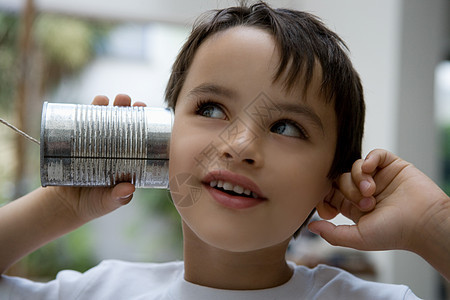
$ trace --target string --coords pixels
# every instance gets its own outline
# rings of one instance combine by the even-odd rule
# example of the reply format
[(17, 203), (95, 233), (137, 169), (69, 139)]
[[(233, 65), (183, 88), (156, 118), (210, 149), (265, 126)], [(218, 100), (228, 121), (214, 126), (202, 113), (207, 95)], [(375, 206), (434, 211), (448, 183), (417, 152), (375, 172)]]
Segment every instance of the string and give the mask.
[(14, 131), (23, 136), (29, 140), (39, 145), (40, 145), (40, 142), (34, 138), (27, 134), (11, 124), (4, 120), (5, 119), (0, 118), (0, 123), (4, 124), (5, 125)]

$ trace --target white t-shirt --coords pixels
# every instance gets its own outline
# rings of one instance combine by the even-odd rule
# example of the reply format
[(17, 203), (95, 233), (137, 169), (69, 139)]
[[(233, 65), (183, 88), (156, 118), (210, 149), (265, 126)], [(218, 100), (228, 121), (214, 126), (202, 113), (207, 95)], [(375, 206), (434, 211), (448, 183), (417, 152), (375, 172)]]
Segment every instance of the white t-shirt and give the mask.
[(0, 280), (0, 299), (31, 299), (35, 300), (44, 299), (127, 299), (172, 299), (176, 300), (187, 299), (211, 299), (215, 300), (228, 299), (253, 299), (257, 300), (272, 299), (366, 299), (418, 299), (407, 286), (394, 285), (371, 282), (362, 280), (342, 270), (322, 265), (312, 269), (290, 263), (294, 271), (292, 278), (286, 283), (280, 286), (267, 289), (247, 291), (239, 291), (215, 289), (197, 285), (184, 280), (184, 262), (154, 263), (133, 263), (114, 260), (107, 260), (84, 273), (72, 271), (60, 271), (55, 280), (45, 283), (39, 283), (16, 277), (2, 276)]

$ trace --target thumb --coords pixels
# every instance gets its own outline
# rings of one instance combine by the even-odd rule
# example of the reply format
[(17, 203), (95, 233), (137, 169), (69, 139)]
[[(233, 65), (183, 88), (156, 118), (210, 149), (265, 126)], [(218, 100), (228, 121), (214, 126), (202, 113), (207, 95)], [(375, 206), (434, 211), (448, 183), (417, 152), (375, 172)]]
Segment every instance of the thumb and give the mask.
[(357, 249), (362, 250), (366, 249), (365, 243), (356, 225), (342, 225), (336, 226), (330, 222), (323, 220), (318, 221), (313, 221), (308, 225), (308, 229), (315, 234), (319, 235), (329, 243), (334, 246), (339, 246)]
[(113, 189), (110, 189), (106, 196), (103, 199), (103, 204), (106, 209), (110, 212), (120, 207), (129, 203), (132, 199), (135, 188), (133, 184), (126, 182), (117, 184)]
[(78, 198), (75, 209), (78, 215), (86, 222), (109, 213), (130, 202), (132, 198), (135, 188), (133, 184), (129, 183), (120, 183), (112, 188), (108, 187), (88, 188), (81, 188), (74, 198)]

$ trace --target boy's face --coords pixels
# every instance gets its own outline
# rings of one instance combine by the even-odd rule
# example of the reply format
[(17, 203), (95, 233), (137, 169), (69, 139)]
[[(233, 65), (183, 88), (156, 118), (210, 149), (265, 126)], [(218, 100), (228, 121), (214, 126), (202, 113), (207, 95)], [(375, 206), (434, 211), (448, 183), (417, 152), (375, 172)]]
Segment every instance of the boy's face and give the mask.
[[(315, 206), (326, 197), (332, 185), (327, 176), (334, 157), (336, 141), (336, 118), (332, 104), (328, 106), (319, 94), (320, 76), (315, 76), (305, 97), (301, 83), (287, 94), (283, 88), (283, 81), (272, 82), (279, 63), (279, 54), (271, 35), (260, 29), (248, 27), (235, 27), (209, 37), (198, 49), (177, 102), (172, 135), (170, 159), (170, 184), (172, 196), (186, 228), (198, 238), (209, 245), (225, 250), (241, 252), (261, 249), (286, 242), (301, 225)], [(234, 189), (234, 193), (226, 192), (216, 186), (223, 185), (225, 189)]]

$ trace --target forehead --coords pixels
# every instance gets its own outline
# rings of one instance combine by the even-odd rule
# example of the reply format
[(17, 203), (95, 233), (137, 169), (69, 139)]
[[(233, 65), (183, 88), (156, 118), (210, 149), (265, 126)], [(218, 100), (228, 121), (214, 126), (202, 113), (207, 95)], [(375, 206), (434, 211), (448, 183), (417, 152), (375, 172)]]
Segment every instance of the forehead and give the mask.
[[(226, 81), (232, 74), (233, 78), (241, 78), (245, 84), (248, 84), (274, 77), (279, 58), (278, 50), (275, 44), (273, 37), (267, 32), (257, 28), (251, 27), (238, 26), (214, 34), (208, 37), (200, 46), (196, 52), (188, 74), (188, 76), (201, 75), (199, 71), (204, 73), (209, 72), (208, 76), (213, 76), (214, 79)], [(260, 76), (244, 77), (252, 74)]]
[[(209, 69), (204, 67), (211, 66), (210, 71), (215, 77), (219, 77), (226, 72), (233, 73), (237, 76), (244, 77), (244, 71), (252, 71), (256, 74), (260, 75), (264, 75), (265, 79), (269, 79), (269, 84), (274, 83), (280, 83), (280, 87), (288, 93), (292, 90), (287, 84), (288, 76), (295, 70), (298, 78), (293, 86), (295, 90), (305, 89), (305, 81), (306, 75), (310, 77), (313, 76), (313, 80), (320, 83), (322, 74), (320, 63), (315, 61), (311, 74), (306, 74), (304, 65), (300, 68), (298, 62), (293, 62), (289, 58), (292, 50), (286, 49), (280, 49), (281, 45), (279, 45), (273, 35), (266, 30), (253, 26), (245, 26), (241, 25), (222, 30), (207, 37), (196, 50), (190, 63), (188, 73), (191, 77), (199, 74), (193, 74), (192, 70), (202, 66), (204, 71)], [(262, 76), (246, 78), (245, 83), (262, 79)], [(280, 66), (282, 59), (287, 59), (288, 63), (284, 66)], [(213, 64), (215, 69), (212, 69)]]
[[(281, 59), (280, 54), (287, 56), (290, 54), (280, 48), (275, 39), (268, 31), (253, 26), (236, 26), (213, 34), (204, 41), (197, 50), (190, 64), (188, 72), (188, 79), (199, 75), (198, 71), (200, 70), (209, 72), (208, 76), (212, 76), (223, 80), (231, 75), (235, 78), (241, 78), (243, 84), (248, 84), (260, 82), (265, 78), (265, 86), (272, 85), (277, 86), (283, 93), (290, 93), (299, 94), (299, 92), (307, 92), (307, 88), (312, 92), (319, 92), (321, 88), (322, 76), (322, 69), (320, 63), (316, 60), (314, 64), (311, 81), (305, 84), (306, 72), (302, 69), (298, 74), (296, 83), (291, 87), (287, 87), (287, 78), (292, 68), (298, 69), (298, 62), (294, 63), (290, 60), (280, 73), (279, 72)], [(254, 75), (246, 78), (251, 72)], [(307, 99), (303, 96), (298, 99)]]

